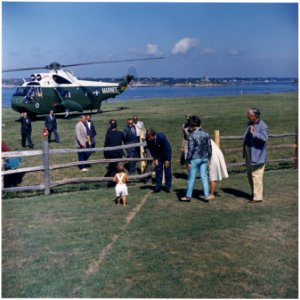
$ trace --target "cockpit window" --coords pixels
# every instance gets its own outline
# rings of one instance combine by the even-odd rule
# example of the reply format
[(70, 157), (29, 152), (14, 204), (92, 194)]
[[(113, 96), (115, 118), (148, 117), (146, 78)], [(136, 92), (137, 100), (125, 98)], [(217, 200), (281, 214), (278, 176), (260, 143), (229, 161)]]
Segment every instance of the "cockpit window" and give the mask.
[(34, 99), (34, 97), (43, 97), (42, 90), (40, 86), (29, 86), (29, 83), (27, 87), (19, 87), (15, 93), (14, 92), (13, 96), (22, 96), (26, 98), (27, 99), (29, 98)]
[(40, 83), (34, 82), (30, 82), (26, 85), (29, 86), (40, 86)]
[(53, 75), (52, 77), (54, 81), (58, 84), (71, 84), (71, 82), (66, 79), (65, 78), (58, 75)]

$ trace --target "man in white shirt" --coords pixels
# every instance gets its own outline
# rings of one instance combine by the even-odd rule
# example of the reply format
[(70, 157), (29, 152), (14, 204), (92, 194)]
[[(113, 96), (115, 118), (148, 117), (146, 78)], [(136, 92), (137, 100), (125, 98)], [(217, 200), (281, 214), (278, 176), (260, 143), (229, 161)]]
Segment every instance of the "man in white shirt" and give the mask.
[(136, 134), (139, 138), (140, 136), (140, 134), (141, 130), (145, 129), (144, 124), (141, 120), (140, 122), (137, 115), (134, 115), (132, 118), (134, 126), (135, 126), (136, 130)]

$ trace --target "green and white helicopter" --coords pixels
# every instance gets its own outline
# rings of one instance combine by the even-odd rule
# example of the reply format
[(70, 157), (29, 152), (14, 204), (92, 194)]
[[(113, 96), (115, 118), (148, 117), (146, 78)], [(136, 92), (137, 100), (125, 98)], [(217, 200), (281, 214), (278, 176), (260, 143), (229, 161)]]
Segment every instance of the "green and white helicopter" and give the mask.
[(3, 70), (3, 72), (8, 72), (32, 70), (44, 69), (48, 70), (48, 73), (36, 73), (32, 74), (29, 81), (24, 80), (22, 86), (18, 87), (12, 97), (11, 104), (12, 109), (20, 113), (27, 112), (32, 118), (49, 113), (52, 109), (55, 113), (65, 113), (66, 118), (70, 112), (82, 112), (87, 110), (100, 112), (102, 102), (110, 98), (114, 98), (125, 91), (130, 82), (134, 79), (134, 75), (128, 75), (123, 78), (117, 83), (81, 80), (75, 77), (73, 73), (65, 68), (96, 64), (112, 63), (131, 62), (159, 59), (164, 57), (151, 57), (149, 58), (100, 61), (63, 65), (55, 62), (43, 67), (38, 67), (11, 69)]

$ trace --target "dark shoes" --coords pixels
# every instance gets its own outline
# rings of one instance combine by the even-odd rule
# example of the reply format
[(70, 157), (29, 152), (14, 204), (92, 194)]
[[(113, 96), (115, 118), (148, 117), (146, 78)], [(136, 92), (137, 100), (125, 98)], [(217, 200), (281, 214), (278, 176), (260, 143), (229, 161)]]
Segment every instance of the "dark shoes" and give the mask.
[[(161, 189), (157, 189), (156, 188), (152, 191), (152, 195), (153, 194), (161, 192)], [(170, 193), (172, 191), (168, 188), (166, 188), (163, 190), (167, 193)]]
[(152, 194), (158, 193), (161, 192), (161, 189), (154, 189), (152, 192)]

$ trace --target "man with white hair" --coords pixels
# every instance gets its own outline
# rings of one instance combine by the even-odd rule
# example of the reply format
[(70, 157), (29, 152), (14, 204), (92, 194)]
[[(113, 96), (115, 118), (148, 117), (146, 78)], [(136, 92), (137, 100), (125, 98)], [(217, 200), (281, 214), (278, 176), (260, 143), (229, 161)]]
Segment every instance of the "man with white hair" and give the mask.
[(268, 128), (266, 124), (260, 117), (260, 110), (256, 108), (252, 108), (248, 110), (248, 121), (245, 132), (243, 138), (243, 155), (246, 160), (246, 166), (247, 170), (248, 180), (250, 184), (252, 194), (249, 203), (263, 202), (263, 177), (265, 168), (265, 164), (267, 160), (267, 152), (266, 145), (268, 138)]

